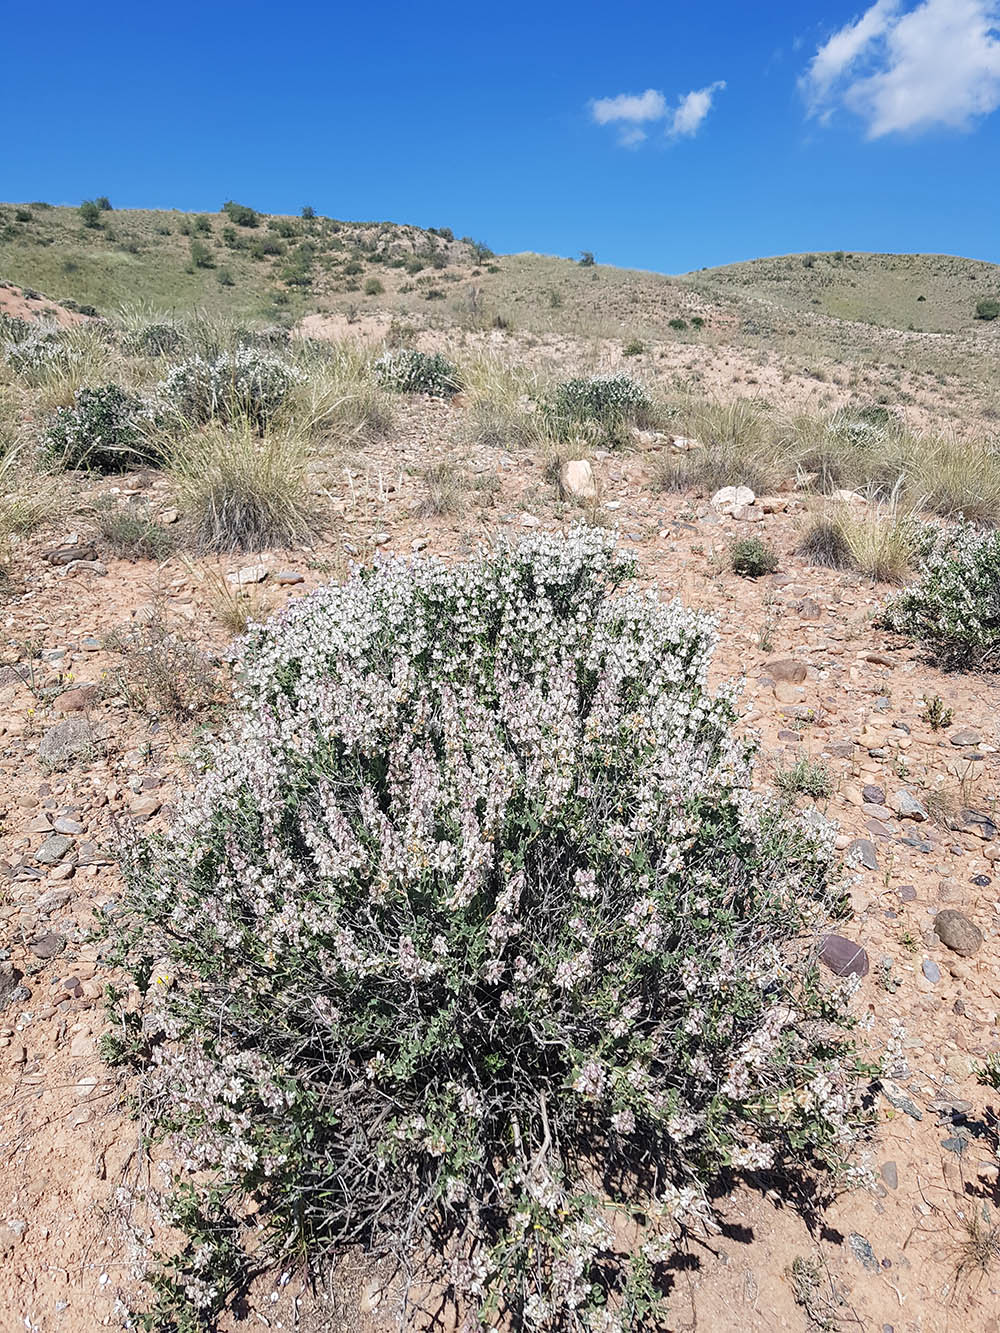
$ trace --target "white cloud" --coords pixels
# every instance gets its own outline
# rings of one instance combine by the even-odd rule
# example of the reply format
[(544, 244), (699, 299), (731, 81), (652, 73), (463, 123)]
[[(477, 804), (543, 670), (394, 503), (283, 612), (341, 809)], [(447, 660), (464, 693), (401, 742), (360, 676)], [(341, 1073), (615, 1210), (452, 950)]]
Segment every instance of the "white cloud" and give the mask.
[(675, 107), (669, 107), (665, 95), (658, 90), (648, 89), (640, 94), (620, 94), (613, 97), (591, 100), (590, 107), (592, 119), (599, 125), (615, 124), (619, 127), (619, 143), (626, 147), (635, 147), (649, 137), (643, 126), (659, 121), (665, 122), (666, 133), (672, 137), (692, 136), (697, 132), (711, 108), (714, 95), (726, 86), (724, 81), (718, 81), (702, 89), (690, 92), (680, 97)]
[(666, 103), (663, 94), (653, 89), (647, 89), (644, 93), (636, 95), (630, 94), (621, 94), (614, 97), (594, 100), (590, 103), (593, 119), (599, 124), (606, 124), (614, 122), (633, 122), (638, 123), (660, 119), (666, 113)]
[(867, 121), (869, 138), (877, 138), (893, 132), (919, 131), (938, 126), (961, 129), (1000, 107), (1000, 4), (995, 0), (925, 0), (902, 13), (899, 0), (878, 0), (862, 16), (837, 32), (817, 51), (801, 83), (813, 112), (826, 120), (838, 106), (844, 106)]
[(672, 114), (669, 127), (669, 133), (675, 136), (693, 136), (698, 130), (711, 108), (715, 94), (726, 87), (725, 81), (718, 81), (702, 89), (689, 92), (680, 99), (679, 104)]

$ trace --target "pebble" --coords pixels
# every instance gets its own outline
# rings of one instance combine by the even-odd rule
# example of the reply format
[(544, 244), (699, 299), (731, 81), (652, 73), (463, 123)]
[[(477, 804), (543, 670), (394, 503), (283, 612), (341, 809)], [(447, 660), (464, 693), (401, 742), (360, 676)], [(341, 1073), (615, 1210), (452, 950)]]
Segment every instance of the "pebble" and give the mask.
[(924, 959), (921, 966), (924, 977), (934, 985), (941, 980), (941, 973), (936, 963), (928, 959)]
[(895, 1082), (887, 1078), (882, 1080), (882, 1093), (894, 1108), (901, 1110), (915, 1120), (922, 1120), (923, 1113), (910, 1096)]
[(292, 570), (279, 570), (275, 577), (278, 585), (289, 586), (300, 584), (304, 581), (304, 576), (296, 571)]
[(62, 833), (55, 833), (46, 838), (34, 854), (35, 860), (41, 865), (53, 865), (62, 860), (73, 847), (73, 839)]
[(889, 1188), (895, 1190), (898, 1186), (898, 1173), (897, 1164), (893, 1161), (889, 1161), (882, 1164), (880, 1168), (880, 1173), (883, 1180)]
[(783, 659), (765, 663), (763, 668), (776, 682), (801, 683), (806, 679), (807, 669), (805, 664), (791, 659)]
[(893, 798), (893, 807), (902, 819), (910, 819), (916, 822), (924, 822), (928, 817), (927, 811), (917, 799), (907, 790), (903, 789), (897, 792)]

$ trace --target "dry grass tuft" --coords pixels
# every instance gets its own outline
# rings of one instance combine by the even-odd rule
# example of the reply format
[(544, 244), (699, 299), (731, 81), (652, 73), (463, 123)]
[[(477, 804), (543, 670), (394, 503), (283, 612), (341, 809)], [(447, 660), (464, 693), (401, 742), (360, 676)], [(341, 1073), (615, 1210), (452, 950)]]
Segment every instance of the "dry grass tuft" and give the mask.
[(261, 438), (247, 422), (227, 428), (215, 424), (182, 440), (172, 451), (169, 469), (176, 493), (190, 520), (195, 544), (202, 549), (215, 552), (258, 551), (309, 539), (321, 525), (314, 498), (309, 494), (307, 474), (307, 449), (300, 435), (288, 429), (272, 429)]

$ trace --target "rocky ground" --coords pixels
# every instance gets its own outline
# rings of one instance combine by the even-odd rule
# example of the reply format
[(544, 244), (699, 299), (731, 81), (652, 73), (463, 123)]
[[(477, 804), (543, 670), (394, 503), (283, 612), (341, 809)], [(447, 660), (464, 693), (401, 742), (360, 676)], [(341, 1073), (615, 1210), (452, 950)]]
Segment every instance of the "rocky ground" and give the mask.
[[(672, 1330), (858, 1329), (900, 1333), (1000, 1329), (1000, 1256), (985, 1270), (963, 1271), (964, 1243), (990, 1225), (1000, 1196), (975, 1063), (1000, 1046), (1000, 891), (997, 886), (998, 689), (988, 676), (941, 673), (871, 623), (888, 589), (806, 564), (793, 554), (803, 500), (793, 492), (761, 498), (733, 513), (697, 497), (656, 494), (649, 483), (661, 443), (592, 462), (600, 499), (583, 506), (590, 517), (616, 525), (649, 584), (719, 617), (715, 679), (745, 676), (746, 725), (760, 734), (762, 786), (803, 758), (826, 765), (834, 786), (829, 798), (794, 797), (837, 821), (854, 915), (823, 948), (830, 972), (860, 972), (853, 1003), (864, 1048), (885, 1065), (875, 1138), (858, 1153), (858, 1181), (813, 1223), (775, 1194), (744, 1189), (720, 1203), (723, 1232), (678, 1261), (671, 1301)], [(564, 524), (582, 512), (545, 478), (542, 458), (461, 446), (460, 407), (417, 401), (404, 409), (388, 442), (367, 448), (326, 481), (338, 512), (336, 531), (314, 547), (223, 561), (126, 562), (97, 547), (86, 524), (34, 536), (19, 550), (5, 606), (0, 681), (0, 861), (7, 878), (0, 899), (0, 1331), (75, 1333), (123, 1326), (139, 1300), (144, 1246), (163, 1226), (142, 1198), (147, 1182), (160, 1183), (129, 1112), (130, 1082), (101, 1063), (97, 1042), (113, 1025), (102, 1000), (110, 975), (92, 928), (119, 892), (112, 848), (122, 827), (162, 827), (187, 779), (186, 758), (199, 730), (215, 725), (225, 706), (177, 721), (149, 700), (143, 708), (122, 677), (121, 631), (164, 624), (204, 658), (212, 689), (224, 699), (225, 679), (217, 657), (229, 638), (209, 589), (240, 568), (261, 607), (275, 607), (376, 554), (460, 556), (489, 533)], [(255, 1288), (233, 1328), (378, 1329), (391, 1327), (391, 1302), (362, 1264), (314, 1293), (297, 1273), (277, 1275)], [(733, 536), (765, 535), (782, 557), (777, 574), (754, 581), (731, 574), (723, 557)], [(428, 516), (421, 467), (451, 457), (466, 470), (459, 512)], [(114, 483), (169, 519), (172, 499), (154, 475)], [(950, 725), (932, 729), (925, 701), (938, 697), (952, 713)]]

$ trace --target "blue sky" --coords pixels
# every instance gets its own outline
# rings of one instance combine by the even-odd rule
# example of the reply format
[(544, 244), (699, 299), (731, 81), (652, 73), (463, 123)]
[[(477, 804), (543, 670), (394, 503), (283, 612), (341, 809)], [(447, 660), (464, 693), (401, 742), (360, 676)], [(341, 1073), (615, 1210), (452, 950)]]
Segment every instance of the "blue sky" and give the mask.
[(0, 196), (65, 203), (104, 193), (118, 206), (215, 210), (230, 197), (270, 212), (297, 212), (305, 202), (330, 216), (448, 225), (501, 251), (531, 250), (568, 255), (591, 249), (599, 261), (674, 272), (772, 253), (818, 250), (943, 251), (999, 261), (1000, 5), (992, 0), (901, 0), (747, 3), (508, 3), (501, 7), (284, 3), (74, 3), (52, 0), (44, 5), (5, 6), (5, 129), (0, 156)]

